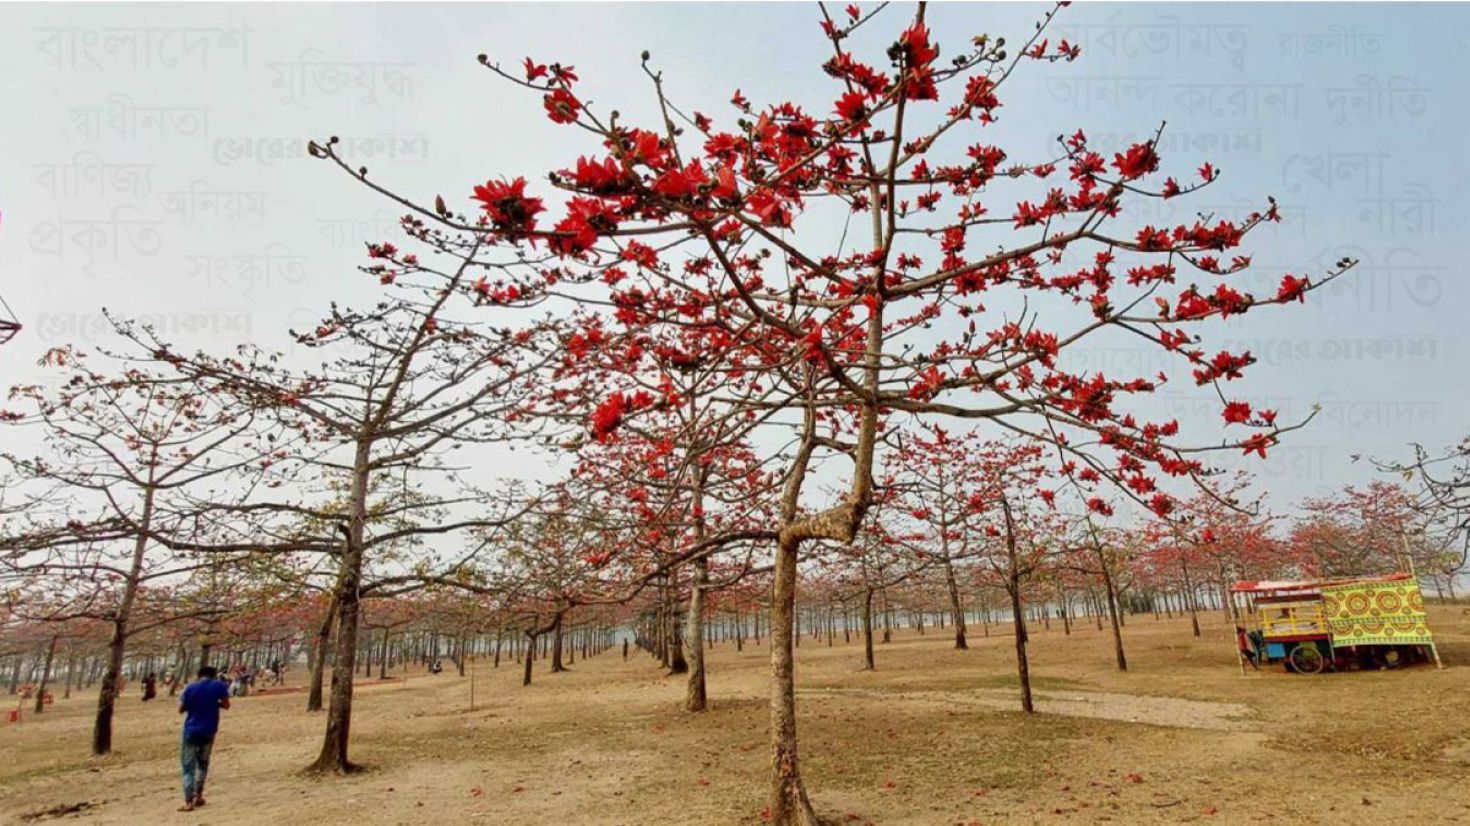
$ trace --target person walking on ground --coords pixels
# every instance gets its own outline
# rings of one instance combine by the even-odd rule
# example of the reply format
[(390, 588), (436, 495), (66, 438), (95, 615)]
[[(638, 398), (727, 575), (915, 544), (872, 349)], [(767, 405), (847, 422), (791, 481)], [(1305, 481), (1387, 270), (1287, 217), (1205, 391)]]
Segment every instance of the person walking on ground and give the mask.
[(1241, 656), (1244, 660), (1249, 661), (1254, 670), (1259, 670), (1260, 650), (1244, 627), (1236, 625), (1237, 645)]
[(204, 790), (212, 749), (220, 721), (220, 710), (230, 708), (229, 687), (217, 678), (217, 669), (205, 665), (198, 672), (199, 679), (185, 688), (179, 699), (179, 713), (185, 715), (182, 731), (180, 750), (184, 802), (179, 811), (190, 811), (205, 805)]
[(626, 663), (629, 655), (629, 641), (625, 638), (623, 642), (623, 648), (622, 653), (623, 659)]
[(143, 691), (142, 700), (146, 702), (153, 699), (157, 696), (157, 682), (156, 675), (150, 672), (145, 677), (143, 681)]

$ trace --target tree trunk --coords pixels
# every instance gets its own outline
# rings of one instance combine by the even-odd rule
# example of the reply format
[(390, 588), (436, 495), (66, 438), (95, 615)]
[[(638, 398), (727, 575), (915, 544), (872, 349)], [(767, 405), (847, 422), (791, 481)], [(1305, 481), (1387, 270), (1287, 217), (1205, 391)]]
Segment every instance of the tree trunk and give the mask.
[(1124, 672), (1128, 670), (1121, 631), (1120, 613), (1118, 608), (1114, 585), (1107, 565), (1105, 561), (1102, 566), (1102, 572), (1115, 652), (1115, 658), (1118, 669)]
[(882, 592), (883, 611), (884, 629), (882, 643), (887, 644), (891, 642), (893, 616), (892, 611), (889, 605), (886, 589), (885, 587)]
[(383, 631), (383, 638), (380, 652), (379, 667), (379, 680), (387, 680), (387, 674), (388, 662), (390, 654), (390, 629), (385, 627)]
[(1024, 712), (1029, 714), (1034, 712), (1033, 700), (1029, 676), (1029, 665), (1027, 655), (1027, 631), (1019, 590), (1019, 583), (1013, 581), (1009, 589), (1013, 615), (1013, 628), (1015, 643), (1017, 671), (1021, 695), (1021, 705)]
[(691, 641), (688, 653), (689, 670), (686, 690), (685, 709), (690, 712), (701, 712), (707, 709), (707, 694), (704, 647), (700, 642), (704, 636), (704, 626), (703, 619), (705, 599), (705, 588), (708, 582), (708, 567), (706, 558), (702, 556), (693, 562), (694, 574), (689, 601), (685, 638)]
[(358, 769), (348, 758), (355, 665), (360, 614), (360, 594), (364, 549), (371, 442), (364, 439), (357, 442), (350, 496), (350, 519), (344, 527), (344, 546), (336, 597), (338, 602), (336, 647), (332, 669), (327, 725), (320, 754), (307, 770), (314, 772), (350, 773)]
[(125, 580), (124, 591), (114, 618), (112, 633), (109, 643), (107, 665), (103, 675), (93, 730), (92, 751), (94, 755), (105, 755), (112, 751), (112, 722), (122, 669), (132, 605), (138, 588), (154, 507), (155, 490), (151, 478), (145, 488), (139, 535), (136, 539), (128, 575)]
[(323, 706), (323, 686), (326, 660), (332, 632), (338, 610), (337, 588), (334, 588), (333, 593), (318, 629), (316, 637), (316, 644), (311, 655), (309, 685), (306, 711), (311, 712), (321, 711)]
[(873, 636), (872, 605), (874, 590), (868, 587), (865, 592), (862, 612), (865, 666), (865, 670), (875, 670)]
[[(678, 602), (678, 576), (674, 575), (667, 595), (665, 620), (667, 625), (666, 632), (669, 642), (669, 675), (686, 674), (688, 671), (688, 661), (684, 650), (685, 644), (683, 630), (679, 620), (677, 608)], [(690, 645), (698, 645), (697, 640)]]
[(41, 677), (38, 686), (34, 708), (36, 714), (42, 713), (44, 709), (44, 700), (50, 678), (53, 661), (58, 639), (58, 635), (53, 635), (49, 644), (43, 665)]
[(345, 556), (343, 562), (349, 572), (343, 583), (343, 590), (338, 599), (337, 634), (332, 671), (326, 729), (320, 754), (307, 770), (315, 772), (351, 773), (359, 768), (348, 759), (359, 612), (360, 608), (359, 597), (361, 555), (355, 549)]
[(1201, 632), (1198, 619), (1198, 613), (1193, 584), (1190, 575), (1187, 560), (1181, 558), (1181, 562), (1184, 579), (1185, 591), (1185, 597), (1191, 620), (1193, 636), (1197, 638), (1201, 636)]
[(954, 647), (959, 650), (967, 650), (967, 628), (958, 586), (953, 567), (947, 555), (944, 561), (944, 568), (951, 609), (951, 619), (954, 631), (955, 642)]
[(1002, 496), (1002, 502), (1006, 525), (1007, 552), (1009, 565), (1007, 589), (1010, 597), (1013, 620), (1013, 631), (1015, 642), (1018, 679), (1020, 685), (1022, 710), (1027, 714), (1035, 713), (1029, 676), (1029, 665), (1027, 655), (1027, 634), (1020, 592), (1019, 559), (1016, 546), (1015, 528), (1012, 515), (1007, 501)]
[(106, 665), (103, 672), (93, 730), (92, 745), (92, 753), (99, 756), (109, 754), (112, 748), (112, 722), (122, 669), (127, 635), (125, 622), (119, 619), (113, 623), (113, 630), (109, 641)]
[(532, 678), (533, 659), (532, 652), (534, 651), (536, 643), (536, 635), (532, 632), (527, 632), (528, 642), (525, 654), (523, 658), (523, 677), (522, 686), (528, 686), (532, 684)]
[(567, 670), (563, 663), (564, 638), (563, 631), (563, 617), (559, 615), (555, 621), (552, 630), (553, 635), (550, 673), (560, 673)]
[(772, 826), (820, 826), (820, 821), (812, 806), (800, 774), (797, 744), (794, 684), (794, 611), (799, 541), (783, 534), (777, 544), (769, 630), (772, 672), (770, 733), (772, 746), (772, 797), (770, 809)]

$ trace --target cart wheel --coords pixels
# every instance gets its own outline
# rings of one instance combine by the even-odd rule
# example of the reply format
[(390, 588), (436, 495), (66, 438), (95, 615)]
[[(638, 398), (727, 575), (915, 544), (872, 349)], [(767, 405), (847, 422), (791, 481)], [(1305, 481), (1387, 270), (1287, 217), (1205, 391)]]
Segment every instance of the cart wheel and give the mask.
[(1315, 645), (1306, 645), (1298, 644), (1289, 655), (1289, 661), (1294, 670), (1299, 673), (1310, 674), (1321, 673), (1327, 662)]

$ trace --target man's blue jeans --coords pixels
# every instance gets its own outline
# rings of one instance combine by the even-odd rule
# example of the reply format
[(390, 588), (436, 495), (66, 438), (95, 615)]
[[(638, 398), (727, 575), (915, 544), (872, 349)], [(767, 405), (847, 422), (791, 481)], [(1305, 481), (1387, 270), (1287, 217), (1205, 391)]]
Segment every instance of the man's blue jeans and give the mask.
[(184, 801), (189, 804), (203, 795), (214, 738), (214, 734), (183, 734), (181, 741), (180, 753)]

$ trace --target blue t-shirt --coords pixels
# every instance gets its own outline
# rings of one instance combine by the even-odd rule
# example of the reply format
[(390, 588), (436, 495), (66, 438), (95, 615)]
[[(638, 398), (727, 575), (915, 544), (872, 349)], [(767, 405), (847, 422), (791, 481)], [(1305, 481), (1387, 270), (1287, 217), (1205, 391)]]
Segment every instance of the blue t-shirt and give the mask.
[(212, 679), (203, 679), (195, 682), (186, 687), (179, 700), (180, 705), (186, 713), (183, 729), (184, 736), (199, 735), (214, 735), (218, 730), (220, 714), (220, 701), (227, 699), (229, 695), (228, 685), (218, 680)]

